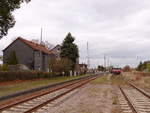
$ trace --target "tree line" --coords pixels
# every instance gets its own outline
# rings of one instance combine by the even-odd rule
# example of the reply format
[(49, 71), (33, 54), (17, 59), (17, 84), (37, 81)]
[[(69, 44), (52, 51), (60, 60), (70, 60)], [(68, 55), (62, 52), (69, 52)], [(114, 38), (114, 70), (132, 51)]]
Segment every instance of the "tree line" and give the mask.
[(145, 71), (150, 72), (150, 61), (146, 61), (142, 62), (142, 60), (137, 67), (136, 70), (139, 71)]

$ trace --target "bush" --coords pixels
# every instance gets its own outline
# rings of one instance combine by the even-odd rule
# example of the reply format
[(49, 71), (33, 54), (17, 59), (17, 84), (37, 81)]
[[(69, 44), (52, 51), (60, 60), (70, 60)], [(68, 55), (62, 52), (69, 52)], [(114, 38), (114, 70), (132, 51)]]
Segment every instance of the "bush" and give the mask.
[(131, 72), (131, 69), (129, 65), (126, 65), (123, 69), (124, 72)]
[(11, 65), (15, 65), (18, 64), (18, 60), (16, 54), (16, 52), (14, 51), (12, 51), (9, 56), (7, 60), (7, 64)]
[(59, 75), (61, 75), (63, 71), (64, 73), (65, 71), (65, 75), (69, 75), (69, 71), (73, 69), (72, 68), (73, 64), (71, 60), (65, 58), (61, 58), (60, 60), (55, 59), (57, 58), (53, 58), (49, 60), (49, 64), (51, 71), (58, 74)]
[(8, 65), (6, 64), (2, 64), (4, 65), (0, 65), (0, 71), (7, 71), (8, 69)]
[(50, 78), (54, 76), (56, 75), (54, 73), (52, 76), (52, 73), (45, 72), (35, 71), (15, 71), (11, 72), (7, 71), (9, 72), (1, 71), (0, 72), (0, 81), (4, 81), (15, 80), (28, 80), (42, 78)]

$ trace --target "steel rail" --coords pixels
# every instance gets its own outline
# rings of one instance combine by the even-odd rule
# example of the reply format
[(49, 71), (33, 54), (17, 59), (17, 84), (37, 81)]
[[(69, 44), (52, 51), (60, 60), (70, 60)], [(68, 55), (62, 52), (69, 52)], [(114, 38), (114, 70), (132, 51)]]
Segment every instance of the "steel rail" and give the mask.
[(89, 78), (89, 80), (86, 80), (82, 83), (78, 85), (63, 93), (62, 93), (51, 99), (50, 99), (47, 101), (41, 104), (36, 106), (37, 107), (32, 108), (29, 110), (23, 113), (31, 113), (36, 111), (49, 103), (63, 96), (76, 89), (84, 85), (97, 78), (98, 77), (93, 77), (95, 78)]
[(125, 98), (128, 103), (128, 104), (132, 110), (133, 113), (139, 113), (136, 109), (136, 108), (132, 102), (131, 102), (130, 98), (129, 98), (121, 87), (120, 85), (119, 88)]
[(40, 87), (27, 90), (18, 92), (13, 94), (8, 94), (10, 95), (0, 97), (0, 101), (4, 101), (12, 98), (24, 95), (36, 92), (41, 90), (50, 88), (60, 85), (64, 84), (69, 82), (78, 80), (90, 77), (90, 76), (95, 76), (97, 75), (91, 75), (89, 76), (86, 76), (82, 77), (70, 80), (64, 81), (65, 82), (60, 82), (52, 84), (46, 85), (47, 86), (42, 86)]
[(129, 83), (129, 85), (133, 87), (133, 88), (137, 90), (150, 99), (150, 94), (144, 91), (143, 89), (139, 88), (132, 83)]
[(62, 84), (60, 84), (65, 86), (60, 86), (60, 85), (57, 87), (55, 87), (57, 88), (51, 87), (55, 89), (50, 89), (50, 91), (47, 91), (41, 94), (35, 95), (37, 96), (34, 95), (32, 96), (19, 101), (17, 101), (11, 104), (0, 107), (0, 111), (4, 111), (6, 109), (10, 108), (14, 106), (22, 103), (28, 101), (32, 99), (34, 99), (41, 96), (51, 93), (58, 90), (69, 86), (80, 82), (81, 80), (85, 80), (93, 77), (97, 77), (99, 75), (94, 75), (96, 76), (91, 76), (85, 77), (82, 79), (77, 79), (76, 81), (72, 81), (71, 79), (71, 83), (66, 82), (68, 83), (66, 85)]

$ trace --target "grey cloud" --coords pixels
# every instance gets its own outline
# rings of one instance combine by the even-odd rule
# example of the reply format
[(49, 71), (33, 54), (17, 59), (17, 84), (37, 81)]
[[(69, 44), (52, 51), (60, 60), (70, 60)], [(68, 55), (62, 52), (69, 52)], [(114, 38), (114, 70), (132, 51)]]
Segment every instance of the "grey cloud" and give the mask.
[[(28, 4), (23, 4), (21, 8), (15, 11), (14, 14), (16, 18), (16, 23), (15, 27), (10, 30), (8, 36), (4, 37), (0, 42), (0, 50), (4, 49), (11, 41), (11, 37), (21, 36), (26, 38), (30, 40), (34, 38), (40, 38), (40, 27), (43, 27), (43, 39), (48, 41), (54, 44), (61, 43), (64, 38), (69, 31), (72, 35), (76, 37), (76, 43), (78, 44), (80, 51), (80, 62), (86, 62), (87, 53), (86, 46), (87, 41), (89, 42), (90, 50), (91, 66), (93, 67), (99, 64), (103, 64), (103, 55), (106, 54), (109, 56), (114, 64), (119, 64), (122, 66), (126, 64), (129, 64), (133, 66), (136, 66), (140, 59), (145, 60), (150, 57), (149, 50), (148, 51), (150, 40), (150, 15), (149, 17), (150, 10), (149, 6), (150, 2), (149, 0), (105, 0), (104, 1), (98, 0), (46, 0), (43, 2), (40, 0), (33, 0)], [(139, 57), (137, 61), (137, 56), (141, 56)]]

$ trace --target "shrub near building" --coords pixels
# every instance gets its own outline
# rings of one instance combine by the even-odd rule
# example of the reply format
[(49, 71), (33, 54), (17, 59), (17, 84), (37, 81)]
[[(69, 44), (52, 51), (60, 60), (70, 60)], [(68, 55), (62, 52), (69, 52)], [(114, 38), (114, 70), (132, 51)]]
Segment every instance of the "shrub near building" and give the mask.
[(8, 69), (8, 65), (6, 64), (1, 64), (0, 67), (0, 71), (7, 71)]
[(7, 60), (7, 64), (10, 65), (14, 65), (18, 64), (18, 61), (15, 51), (12, 51), (9, 56)]
[[(0, 71), (0, 81), (4, 81), (17, 80), (28, 80), (42, 78), (50, 78), (55, 76), (51, 73), (46, 72), (34, 71), (12, 71), (14, 72), (8, 71)], [(56, 77), (56, 74), (55, 75)]]

